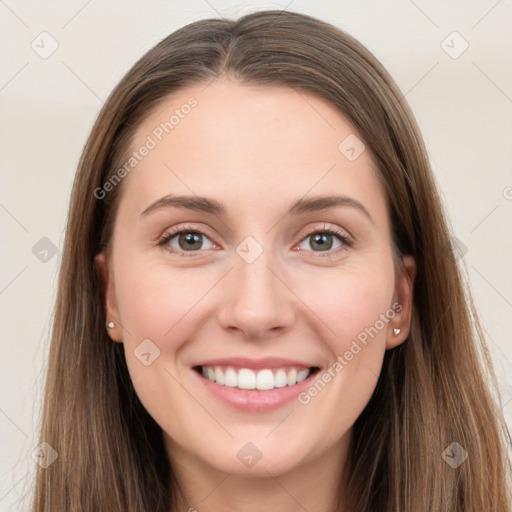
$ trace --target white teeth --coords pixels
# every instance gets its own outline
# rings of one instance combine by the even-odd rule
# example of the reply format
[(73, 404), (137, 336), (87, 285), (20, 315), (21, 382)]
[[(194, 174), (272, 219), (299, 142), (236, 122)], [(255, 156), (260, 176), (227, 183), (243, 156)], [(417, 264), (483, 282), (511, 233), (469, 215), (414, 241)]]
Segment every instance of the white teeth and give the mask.
[(283, 387), (287, 385), (287, 377), (286, 373), (283, 369), (279, 369), (276, 373), (274, 379), (274, 387), (278, 388)]
[(271, 369), (264, 369), (257, 371), (241, 367), (238, 371), (231, 367), (225, 369), (217, 366), (213, 367), (203, 367), (201, 368), (202, 376), (220, 385), (224, 385), (230, 387), (237, 387), (240, 389), (251, 390), (255, 389), (262, 390), (270, 390), (276, 388), (281, 388), (287, 386), (292, 386), (305, 380), (310, 375), (310, 369), (305, 369), (297, 370), (297, 368), (286, 369), (281, 367), (275, 371)]
[(287, 375), (287, 383), (290, 387), (291, 386), (297, 383), (296, 382), (297, 373), (296, 369), (292, 369)]
[(256, 385), (256, 377), (254, 371), (247, 369), (241, 369), (238, 373), (238, 387), (241, 389), (255, 389)]
[(225, 381), (224, 374), (221, 370), (220, 368), (215, 368), (215, 380), (218, 384), (223, 385), (224, 385)]
[(297, 373), (297, 383), (301, 382), (306, 379), (309, 374), (309, 370), (302, 370)]
[(225, 380), (224, 385), (231, 387), (237, 387), (238, 380), (237, 373), (231, 368), (229, 368), (225, 373)]
[(256, 378), (256, 388), (259, 390), (268, 390), (274, 388), (274, 377), (272, 372), (269, 368), (258, 372)]

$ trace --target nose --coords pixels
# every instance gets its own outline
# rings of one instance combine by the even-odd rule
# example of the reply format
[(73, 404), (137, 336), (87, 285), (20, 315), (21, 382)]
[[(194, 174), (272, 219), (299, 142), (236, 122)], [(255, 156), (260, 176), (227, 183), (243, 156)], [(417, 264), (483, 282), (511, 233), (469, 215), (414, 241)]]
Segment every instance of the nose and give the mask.
[(226, 278), (222, 295), (222, 305), (219, 314), (219, 321), (224, 329), (244, 337), (250, 341), (259, 341), (281, 336), (295, 323), (296, 311), (293, 294), (277, 267), (273, 262), (265, 250), (255, 261), (249, 263), (240, 258), (235, 258), (235, 267)]

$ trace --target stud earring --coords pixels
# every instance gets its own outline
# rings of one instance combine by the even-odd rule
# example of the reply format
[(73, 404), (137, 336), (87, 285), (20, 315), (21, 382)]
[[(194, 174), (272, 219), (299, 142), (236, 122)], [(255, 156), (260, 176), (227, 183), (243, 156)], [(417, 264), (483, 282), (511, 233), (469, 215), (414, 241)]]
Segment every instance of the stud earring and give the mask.
[(396, 336), (397, 335), (401, 332), (401, 329), (397, 328), (394, 328), (393, 330), (393, 334)]
[(114, 328), (115, 325), (114, 322), (110, 321), (112, 322), (110, 322), (107, 324), (107, 328), (111, 329)]

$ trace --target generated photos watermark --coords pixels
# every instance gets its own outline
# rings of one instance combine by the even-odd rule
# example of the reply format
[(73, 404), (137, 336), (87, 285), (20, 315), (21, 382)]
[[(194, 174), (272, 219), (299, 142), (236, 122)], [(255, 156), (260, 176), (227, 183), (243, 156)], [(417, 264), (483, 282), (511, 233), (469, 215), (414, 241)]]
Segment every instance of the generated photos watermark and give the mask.
[(324, 389), (328, 383), (340, 373), (368, 343), (369, 339), (373, 339), (378, 333), (382, 331), (389, 322), (394, 318), (396, 314), (402, 310), (402, 305), (396, 302), (383, 313), (382, 312), (372, 326), (366, 328), (357, 335), (356, 339), (352, 340), (350, 347), (343, 354), (338, 356), (334, 363), (326, 370), (321, 373), (313, 382), (309, 388), (298, 395), (298, 402), (304, 405), (309, 404), (312, 398), (318, 395), (318, 393)]
[(147, 136), (145, 142), (136, 150), (132, 152), (132, 154), (122, 166), (100, 187), (95, 188), (93, 193), (97, 200), (101, 200), (105, 198), (136, 166), (165, 138), (198, 104), (197, 98), (191, 97), (186, 102), (174, 111), (167, 121), (162, 122), (152, 130), (151, 134)]

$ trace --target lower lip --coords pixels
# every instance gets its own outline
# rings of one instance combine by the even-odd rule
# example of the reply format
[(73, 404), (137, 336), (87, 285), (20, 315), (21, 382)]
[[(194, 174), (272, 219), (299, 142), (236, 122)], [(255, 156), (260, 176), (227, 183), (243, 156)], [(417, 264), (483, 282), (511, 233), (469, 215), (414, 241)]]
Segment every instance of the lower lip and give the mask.
[(241, 410), (255, 412), (263, 412), (275, 410), (296, 399), (298, 395), (310, 386), (315, 377), (319, 372), (310, 375), (303, 381), (292, 386), (287, 386), (270, 390), (242, 390), (238, 388), (220, 385), (204, 377), (194, 370), (192, 370), (201, 381), (208, 391), (212, 393), (215, 397), (234, 408)]

